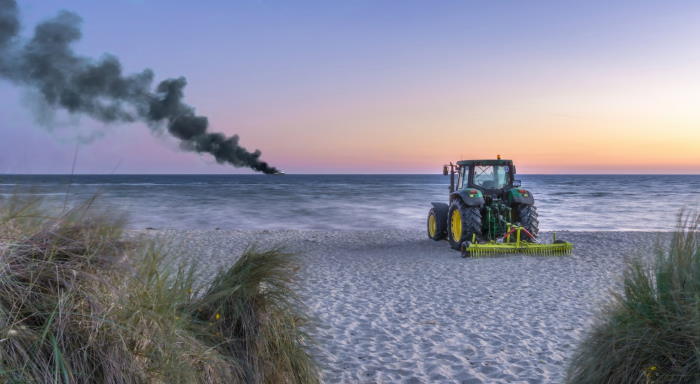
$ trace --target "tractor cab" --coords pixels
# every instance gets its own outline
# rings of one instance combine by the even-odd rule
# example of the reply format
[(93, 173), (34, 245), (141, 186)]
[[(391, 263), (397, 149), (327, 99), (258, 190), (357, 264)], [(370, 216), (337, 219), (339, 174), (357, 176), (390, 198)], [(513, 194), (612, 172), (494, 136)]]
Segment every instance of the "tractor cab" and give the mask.
[(444, 174), (451, 174), (450, 193), (467, 189), (473, 190), (477, 190), (486, 197), (499, 199), (504, 197), (505, 193), (514, 187), (518, 187), (520, 183), (514, 179), (515, 175), (515, 169), (512, 160), (463, 160), (445, 167)]
[(473, 188), (480, 190), (486, 195), (494, 197), (500, 197), (504, 190), (512, 188), (514, 176), (512, 161), (508, 160), (486, 160), (484, 161), (476, 161), (458, 162), (460, 169), (459, 179), (464, 184), (464, 187)]

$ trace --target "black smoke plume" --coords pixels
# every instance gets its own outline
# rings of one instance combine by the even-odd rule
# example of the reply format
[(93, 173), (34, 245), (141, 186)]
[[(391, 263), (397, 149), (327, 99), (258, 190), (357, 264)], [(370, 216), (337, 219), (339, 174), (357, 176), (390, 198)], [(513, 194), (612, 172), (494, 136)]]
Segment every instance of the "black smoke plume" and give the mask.
[(210, 154), (220, 163), (227, 163), (237, 167), (247, 167), (263, 173), (277, 173), (277, 169), (260, 160), (261, 151), (250, 152), (238, 144), (238, 136), (227, 137), (220, 133), (208, 132), (208, 118), (196, 114), (194, 108), (183, 102), (186, 78), (168, 79), (161, 82), (153, 89), (154, 72), (149, 69), (130, 75), (123, 74), (120, 62), (115, 56), (107, 55), (98, 60), (77, 55), (70, 46), (81, 38), (81, 18), (74, 13), (63, 11), (53, 18), (38, 24), (30, 40), (22, 40), (18, 35), (20, 27), (16, 0), (0, 0), (0, 76), (16, 84), (36, 90), (46, 104), (52, 108), (63, 109), (73, 114), (84, 114), (103, 122), (145, 122), (153, 129), (158, 129), (165, 124), (169, 133), (181, 140), (181, 147), (186, 150)]

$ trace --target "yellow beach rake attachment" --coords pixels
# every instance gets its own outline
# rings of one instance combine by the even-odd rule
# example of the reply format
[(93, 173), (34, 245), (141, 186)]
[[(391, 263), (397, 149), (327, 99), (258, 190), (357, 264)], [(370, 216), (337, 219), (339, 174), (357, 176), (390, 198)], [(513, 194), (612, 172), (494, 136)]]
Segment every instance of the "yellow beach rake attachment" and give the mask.
[(552, 243), (540, 243), (521, 240), (521, 231), (532, 237), (527, 230), (520, 226), (510, 226), (508, 231), (502, 241), (492, 241), (484, 243), (477, 243), (475, 234), (470, 242), (464, 242), (462, 245), (462, 257), (479, 257), (498, 254), (529, 254), (545, 256), (554, 256), (570, 254), (573, 249), (573, 244), (568, 242), (556, 239), (556, 234), (553, 234)]

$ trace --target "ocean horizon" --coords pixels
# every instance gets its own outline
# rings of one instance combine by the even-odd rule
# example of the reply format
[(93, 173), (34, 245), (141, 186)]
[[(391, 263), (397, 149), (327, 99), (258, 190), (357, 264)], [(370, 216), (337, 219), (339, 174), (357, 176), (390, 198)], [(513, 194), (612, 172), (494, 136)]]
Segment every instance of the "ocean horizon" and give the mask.
[[(252, 174), (80, 174), (67, 175), (48, 174), (0, 174), (0, 196), (22, 195), (42, 198), (47, 205), (58, 207), (71, 206), (98, 194), (101, 207), (128, 215), (131, 228), (186, 229), (286, 229), (317, 230), (424, 229), (426, 215), (432, 201), (447, 201), (449, 178), (439, 174), (290, 174), (275, 176)], [(678, 214), (683, 210), (696, 210), (700, 204), (700, 175), (652, 174), (519, 174), (523, 187), (534, 194), (540, 217), (540, 228), (546, 231), (670, 231), (676, 227)]]

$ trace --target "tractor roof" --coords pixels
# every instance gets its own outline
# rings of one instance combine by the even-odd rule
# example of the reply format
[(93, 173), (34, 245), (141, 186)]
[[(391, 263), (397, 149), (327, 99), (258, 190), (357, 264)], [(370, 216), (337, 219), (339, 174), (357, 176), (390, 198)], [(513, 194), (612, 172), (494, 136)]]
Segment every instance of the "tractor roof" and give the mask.
[(457, 162), (458, 165), (467, 165), (465, 166), (474, 165), (512, 165), (512, 160), (496, 159), (489, 159), (485, 160), (462, 160)]

